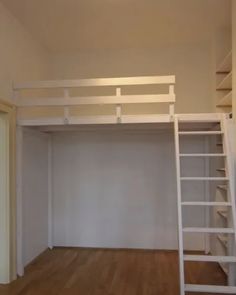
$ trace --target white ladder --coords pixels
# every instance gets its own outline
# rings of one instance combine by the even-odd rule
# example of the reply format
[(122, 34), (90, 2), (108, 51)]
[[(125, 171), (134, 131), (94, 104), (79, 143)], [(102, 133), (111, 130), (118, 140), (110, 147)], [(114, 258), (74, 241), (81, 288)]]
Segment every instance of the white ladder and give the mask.
[[(233, 237), (233, 241), (236, 242), (236, 213), (235, 200), (232, 192), (234, 192), (232, 177), (232, 170), (230, 169), (229, 148), (229, 142), (226, 130), (226, 120), (225, 115), (214, 123), (220, 123), (220, 131), (179, 131), (179, 122), (181, 122), (176, 114), (175, 117), (174, 126), (175, 130), (175, 140), (176, 162), (177, 186), (178, 219), (179, 254), (180, 289), (180, 295), (185, 295), (185, 292), (191, 292), (229, 294), (236, 294), (236, 287), (229, 284), (228, 286), (208, 285), (185, 284), (184, 265), (185, 261), (198, 261), (232, 263), (236, 263), (236, 256), (221, 256), (199, 255), (185, 255), (184, 252), (183, 237), (184, 233), (202, 233), (231, 234)], [(182, 211), (185, 206), (219, 206), (225, 206), (231, 211), (232, 221), (232, 225), (225, 228), (199, 227), (183, 227), (182, 215)], [(198, 201), (190, 202), (188, 201), (182, 202), (182, 194), (181, 190), (183, 181), (196, 181), (225, 181), (227, 184), (229, 195), (228, 201), (222, 202), (210, 202)], [(181, 177), (181, 157), (224, 157), (225, 171), (225, 177)], [(189, 135), (221, 135), (223, 145), (223, 152), (219, 154), (181, 154), (180, 149), (180, 137)], [(206, 122), (200, 120), (199, 118), (199, 122)]]

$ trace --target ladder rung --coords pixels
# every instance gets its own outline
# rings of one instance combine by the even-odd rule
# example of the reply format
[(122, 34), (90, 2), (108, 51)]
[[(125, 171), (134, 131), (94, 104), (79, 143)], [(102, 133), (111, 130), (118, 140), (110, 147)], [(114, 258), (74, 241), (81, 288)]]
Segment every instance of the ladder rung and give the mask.
[(197, 201), (195, 202), (182, 202), (181, 204), (184, 206), (231, 206), (231, 203), (229, 202), (206, 202), (202, 201), (202, 202)]
[(195, 261), (214, 262), (231, 263), (235, 263), (236, 261), (236, 256), (220, 256), (202, 255), (184, 255), (184, 261)]
[(202, 180), (217, 181), (228, 181), (228, 178), (226, 177), (183, 177), (179, 178), (183, 181), (190, 180)]
[(188, 292), (196, 292), (209, 293), (213, 293), (232, 294), (236, 294), (236, 287), (232, 286), (226, 286), (208, 285), (200, 285), (190, 284), (186, 284), (185, 287), (185, 291)]
[(179, 134), (182, 135), (212, 135), (223, 134), (223, 132), (221, 131), (180, 131)]
[(181, 157), (225, 157), (226, 155), (222, 153), (192, 153), (194, 154), (188, 153), (182, 153), (178, 155)]
[(227, 233), (229, 234), (234, 233), (234, 229), (232, 228), (209, 228), (203, 227), (205, 228), (195, 227), (185, 227), (187, 228), (183, 228), (183, 232), (196, 233)]

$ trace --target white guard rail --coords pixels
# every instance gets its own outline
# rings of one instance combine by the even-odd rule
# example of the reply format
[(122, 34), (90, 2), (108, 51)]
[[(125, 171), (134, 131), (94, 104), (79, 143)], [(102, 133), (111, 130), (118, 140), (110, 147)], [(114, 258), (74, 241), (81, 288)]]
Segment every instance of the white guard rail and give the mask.
[[(13, 87), (14, 91), (14, 96), (15, 102), (18, 107), (55, 107), (60, 106), (64, 108), (64, 117), (56, 120), (54, 119), (46, 118), (36, 119), (33, 124), (33, 120), (22, 120), (22, 125), (31, 125), (66, 124), (113, 123), (134, 123), (151, 122), (154, 120), (155, 122), (168, 121), (172, 120), (174, 113), (175, 93), (174, 89), (175, 81), (175, 76), (148, 76), (144, 77), (107, 78), (71, 80), (45, 81), (40, 81), (20, 83), (15, 83)], [(121, 106), (124, 104), (146, 104), (148, 103), (164, 103), (169, 105), (169, 113), (161, 116), (155, 115), (155, 118), (146, 115), (142, 116), (122, 116), (122, 110)], [(98, 116), (95, 118), (74, 118), (70, 116), (69, 107), (73, 106), (88, 105), (106, 105), (111, 104), (116, 106), (116, 116)], [(142, 94), (122, 95), (122, 86), (138, 86), (141, 85), (168, 85), (168, 93), (162, 94)], [(70, 96), (70, 89), (75, 88), (80, 88), (82, 87), (114, 87), (114, 95), (96, 96), (90, 96), (80, 97)], [(61, 97), (43, 97), (37, 98), (27, 97), (21, 97), (20, 92), (25, 90), (52, 89), (63, 89), (65, 95)]]

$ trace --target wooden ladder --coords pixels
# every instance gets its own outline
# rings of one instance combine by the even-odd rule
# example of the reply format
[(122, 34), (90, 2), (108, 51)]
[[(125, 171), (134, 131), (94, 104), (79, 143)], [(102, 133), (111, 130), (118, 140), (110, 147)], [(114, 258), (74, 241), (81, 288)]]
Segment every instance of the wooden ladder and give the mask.
[[(219, 120), (214, 123), (220, 124), (220, 130), (216, 131), (181, 131), (179, 128), (179, 124), (180, 120), (176, 114), (174, 123), (175, 133), (176, 170), (177, 176), (177, 193), (178, 215), (178, 227), (179, 249), (179, 260), (180, 282), (180, 294), (185, 295), (185, 292), (190, 292), (222, 294), (236, 294), (236, 287), (230, 283), (226, 286), (210, 285), (206, 285), (186, 284), (185, 282), (184, 267), (185, 261), (204, 261), (209, 262), (230, 263), (228, 264), (236, 263), (236, 258), (235, 253), (231, 253), (231, 255), (227, 256), (197, 255), (186, 255), (184, 252), (183, 237), (185, 233), (225, 234), (227, 234), (233, 237), (232, 240), (235, 246), (236, 238), (236, 213), (233, 182), (230, 158), (229, 142), (226, 127), (226, 119), (224, 116)], [(184, 207), (189, 206), (220, 206), (225, 207), (231, 212), (231, 225), (224, 228), (204, 227), (183, 227), (182, 212)], [(228, 191), (228, 199), (224, 202), (194, 201), (182, 201), (182, 184), (187, 181), (218, 181), (226, 183)], [(181, 172), (181, 161), (179, 160), (183, 157), (223, 157), (224, 161), (224, 168), (225, 173), (224, 177), (212, 177), (208, 176), (202, 177), (182, 177)], [(189, 135), (193, 136), (202, 135), (220, 135), (222, 139), (222, 148), (223, 152), (215, 154), (211, 153), (203, 154), (205, 153), (197, 154), (193, 153), (191, 154), (181, 153), (180, 148), (180, 141), (183, 136), (187, 136)]]

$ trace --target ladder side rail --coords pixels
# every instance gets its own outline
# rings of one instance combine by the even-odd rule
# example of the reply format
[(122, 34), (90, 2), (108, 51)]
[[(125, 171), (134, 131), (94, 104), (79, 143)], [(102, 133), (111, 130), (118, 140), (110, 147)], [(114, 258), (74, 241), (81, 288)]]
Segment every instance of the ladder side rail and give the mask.
[(180, 158), (179, 153), (180, 155), (179, 148), (180, 150), (179, 143), (179, 133), (178, 135), (179, 129), (178, 122), (178, 118), (176, 115), (174, 121), (175, 141), (175, 149), (176, 165), (176, 169), (177, 189), (177, 199), (178, 219), (178, 235), (179, 255), (179, 266), (180, 286), (180, 295), (184, 295), (185, 293), (184, 272), (184, 267), (183, 246), (183, 233), (182, 229), (183, 229), (182, 221), (182, 217), (181, 196), (181, 188), (180, 167)]
[[(229, 180), (227, 193), (231, 203), (231, 209), (230, 219), (229, 221), (234, 229), (234, 238), (229, 238), (228, 254), (231, 255), (235, 255), (236, 237), (236, 207), (235, 200), (234, 175), (233, 168), (234, 159), (232, 159), (232, 154), (231, 152), (230, 145), (227, 122), (226, 119), (225, 115), (222, 115), (221, 126), (222, 131), (223, 129), (223, 151), (226, 155), (225, 160), (224, 158), (225, 166), (225, 174), (226, 176)], [(229, 264), (228, 283), (230, 285), (235, 285), (236, 281), (236, 269), (235, 265), (231, 264)]]
[[(205, 202), (210, 202), (210, 185), (208, 181), (207, 181), (205, 182), (204, 183), (204, 196)], [(206, 227), (210, 227), (210, 206), (206, 206), (204, 212), (205, 221), (205, 225)], [(210, 251), (210, 234), (205, 233), (204, 235), (205, 249), (205, 254), (208, 254)], [(209, 158), (205, 158), (204, 161), (204, 176), (207, 177), (210, 175), (210, 160)], [(205, 153), (208, 153), (209, 151), (209, 139), (207, 136), (204, 141), (204, 147)]]

